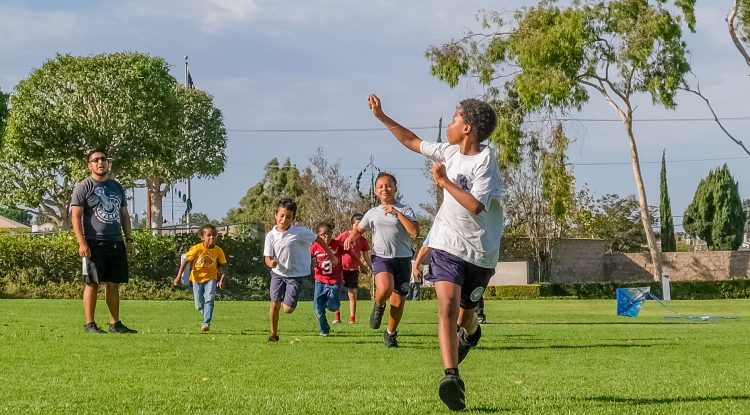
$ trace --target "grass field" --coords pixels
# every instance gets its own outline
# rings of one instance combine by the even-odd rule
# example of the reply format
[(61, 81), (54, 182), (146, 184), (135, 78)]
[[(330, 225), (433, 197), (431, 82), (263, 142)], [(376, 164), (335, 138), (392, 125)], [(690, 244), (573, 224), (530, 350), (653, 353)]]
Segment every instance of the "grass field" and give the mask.
[[(433, 301), (408, 302), (399, 337), (401, 349), (385, 349), (381, 334), (366, 327), (371, 302), (360, 302), (358, 325), (334, 325), (332, 337), (318, 337), (310, 303), (301, 303), (294, 315), (281, 315), (279, 344), (267, 344), (267, 302), (218, 302), (211, 334), (199, 334), (200, 317), (191, 302), (125, 301), (122, 306), (123, 321), (141, 332), (135, 335), (84, 335), (80, 301), (52, 300), (0, 300), (0, 413), (116, 413), (352, 414), (404, 414), (449, 413), (437, 396), (437, 386), (442, 376), (436, 337), (436, 305)], [(702, 323), (664, 320), (670, 312), (649, 301), (635, 320), (615, 316), (614, 301), (533, 300), (525, 301), (487, 301), (488, 320), (480, 346), (471, 352), (460, 369), (467, 387), (468, 413), (583, 414), (750, 414), (750, 300), (674, 301), (670, 306), (685, 314), (737, 316), (738, 320)], [(105, 304), (99, 301), (98, 324), (106, 323)]]

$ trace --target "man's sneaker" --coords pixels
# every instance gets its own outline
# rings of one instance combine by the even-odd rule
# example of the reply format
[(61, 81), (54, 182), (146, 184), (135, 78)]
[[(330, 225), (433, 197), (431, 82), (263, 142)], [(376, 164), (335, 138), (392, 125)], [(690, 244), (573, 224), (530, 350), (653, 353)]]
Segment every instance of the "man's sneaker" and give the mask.
[(356, 321), (355, 316), (350, 316), (349, 323), (350, 324), (356, 324)]
[(481, 337), (481, 326), (477, 325), (477, 329), (473, 335), (469, 336), (466, 331), (463, 327), (459, 329), (458, 334), (458, 363), (460, 364), (465, 358), (469, 352), (472, 347), (476, 347)]
[(116, 333), (127, 334), (137, 333), (137, 330), (131, 329), (124, 325), (121, 321), (117, 321), (117, 322), (113, 324), (111, 323), (109, 324), (108, 331), (112, 333)]
[(372, 312), (370, 318), (370, 327), (373, 329), (379, 329), (386, 306), (383, 304), (382, 306), (377, 303), (374, 303)]
[(389, 331), (387, 330), (384, 331), (383, 339), (385, 346), (389, 348), (398, 348), (399, 346), (397, 340), (398, 332), (395, 332), (391, 334), (387, 332)]
[(201, 332), (204, 333), (209, 332), (210, 330), (210, 326), (207, 324), (203, 323), (202, 325), (201, 323)]
[(279, 342), (279, 336), (277, 335), (270, 335), (267, 341), (270, 342)]
[(87, 333), (105, 334), (107, 333), (97, 326), (95, 322), (93, 322), (84, 325), (84, 332)]
[(439, 390), (439, 395), (441, 399), (446, 405), (450, 409), (454, 411), (459, 411), (465, 409), (466, 405), (465, 398), (465, 388), (464, 383), (460, 377), (456, 375), (446, 375), (440, 383)]

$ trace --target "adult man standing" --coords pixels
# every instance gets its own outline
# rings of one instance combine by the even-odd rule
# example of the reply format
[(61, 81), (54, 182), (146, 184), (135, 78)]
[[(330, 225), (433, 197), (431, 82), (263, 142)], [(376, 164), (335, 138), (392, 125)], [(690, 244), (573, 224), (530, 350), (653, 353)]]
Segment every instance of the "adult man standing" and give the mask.
[(109, 312), (109, 320), (108, 331), (114, 333), (136, 333), (137, 331), (126, 327), (119, 319), (119, 285), (128, 281), (128, 269), (127, 254), (132, 243), (131, 228), (124, 189), (118, 182), (108, 177), (110, 169), (109, 159), (104, 151), (96, 149), (87, 155), (87, 162), (91, 175), (76, 186), (72, 196), (71, 209), (73, 230), (79, 245), (79, 254), (90, 262), (89, 270), (84, 277), (83, 301), (85, 321), (84, 332), (91, 333), (106, 333), (95, 324), (95, 314), (99, 283), (105, 283), (105, 297)]

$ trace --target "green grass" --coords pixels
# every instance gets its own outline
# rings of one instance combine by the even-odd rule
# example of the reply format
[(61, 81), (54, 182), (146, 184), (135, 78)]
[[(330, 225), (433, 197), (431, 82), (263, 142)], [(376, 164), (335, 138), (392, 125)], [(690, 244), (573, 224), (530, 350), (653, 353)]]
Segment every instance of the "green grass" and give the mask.
[[(403, 414), (448, 413), (437, 396), (437, 385), (442, 376), (436, 336), (436, 305), (433, 301), (408, 302), (399, 338), (401, 349), (385, 349), (381, 331), (370, 330), (366, 324), (372, 302), (361, 301), (357, 325), (333, 326), (334, 336), (318, 337), (310, 302), (301, 304), (293, 315), (281, 315), (280, 329), (281, 343), (267, 344), (267, 302), (218, 302), (211, 334), (199, 334), (200, 317), (191, 302), (125, 301), (122, 306), (123, 322), (141, 331), (135, 335), (84, 335), (80, 300), (0, 300), (0, 413), (117, 413), (351, 414)], [(670, 306), (685, 314), (739, 316), (739, 320), (702, 323), (663, 320), (668, 311), (649, 301), (636, 320), (614, 316), (614, 300), (538, 300), (530, 301), (487, 301), (488, 320), (482, 341), (460, 367), (467, 386), (468, 413), (583, 414), (750, 414), (750, 365), (747, 358), (750, 329), (750, 300), (674, 301)], [(104, 302), (99, 301), (98, 323), (106, 323)]]

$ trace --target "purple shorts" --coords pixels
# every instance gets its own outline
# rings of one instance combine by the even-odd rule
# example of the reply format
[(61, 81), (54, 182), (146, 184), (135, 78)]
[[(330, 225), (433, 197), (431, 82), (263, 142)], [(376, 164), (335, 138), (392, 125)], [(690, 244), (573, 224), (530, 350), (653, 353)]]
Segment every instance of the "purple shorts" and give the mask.
[(394, 289), (399, 295), (404, 296), (408, 295), (411, 275), (411, 257), (397, 258), (384, 258), (373, 255), (372, 258), (372, 266), (373, 274), (376, 275), (382, 272), (387, 272), (393, 276), (394, 284)]
[(359, 288), (358, 279), (359, 281), (359, 271), (355, 270), (348, 270), (344, 269), (343, 272), (344, 283), (344, 287), (348, 289), (355, 289)]
[(271, 302), (276, 302), (281, 301), (290, 308), (296, 308), (298, 300), (301, 281), (302, 277), (285, 277), (271, 272), (270, 293)]
[(442, 281), (456, 284), (461, 287), (461, 296), (460, 307), (464, 309), (471, 309), (475, 308), (492, 276), (494, 275), (495, 269), (479, 267), (445, 251), (435, 249), (432, 254), (428, 273), (424, 278), (433, 283)]

